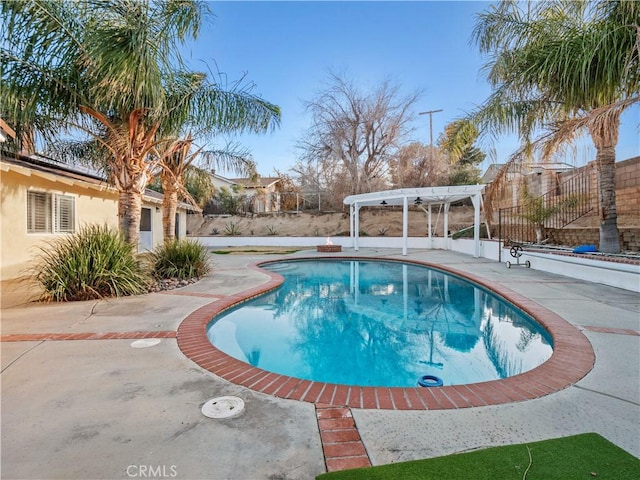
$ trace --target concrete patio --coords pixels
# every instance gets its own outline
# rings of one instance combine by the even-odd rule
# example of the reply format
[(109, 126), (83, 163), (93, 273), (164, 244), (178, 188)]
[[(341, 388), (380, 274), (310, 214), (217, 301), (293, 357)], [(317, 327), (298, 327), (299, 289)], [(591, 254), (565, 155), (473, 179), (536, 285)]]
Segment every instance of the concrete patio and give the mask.
[[(2, 355), (1, 478), (8, 479), (30, 478), (91, 479), (133, 478), (230, 479), (311, 479), (327, 470), (314, 404), (281, 399), (236, 385), (200, 368), (180, 352), (174, 334), (182, 320), (196, 309), (267, 281), (269, 277), (245, 266), (278, 256), (214, 255), (212, 273), (195, 284), (169, 293), (157, 293), (131, 298), (61, 304), (35, 304), (1, 310)], [(353, 418), (372, 465), (429, 457), (490, 446), (525, 442), (594, 431), (640, 458), (640, 297), (629, 291), (527, 269), (506, 269), (503, 264), (447, 251), (410, 251), (407, 258), (443, 264), (502, 284), (553, 311), (583, 331), (597, 353), (594, 369), (575, 385), (551, 395), (518, 403), (452, 410), (418, 411), (352, 409)], [(245, 401), (246, 409), (236, 417), (217, 421), (203, 416), (199, 409), (208, 399), (223, 395), (237, 395)], [(163, 339), (158, 346), (140, 349), (131, 348), (132, 340), (143, 335), (135, 332), (153, 332)], [(361, 249), (356, 255), (400, 258), (400, 249)], [(68, 340), (51, 340), (37, 334), (69, 334)], [(292, 256), (317, 254), (308, 250)], [(354, 255), (348, 248), (342, 255)]]

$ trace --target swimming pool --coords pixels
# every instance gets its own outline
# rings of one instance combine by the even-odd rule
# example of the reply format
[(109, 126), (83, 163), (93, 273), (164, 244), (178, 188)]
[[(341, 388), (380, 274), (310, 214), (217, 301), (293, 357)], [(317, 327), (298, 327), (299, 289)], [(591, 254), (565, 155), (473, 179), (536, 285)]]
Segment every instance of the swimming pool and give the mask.
[(545, 362), (553, 354), (549, 334), (530, 317), (499, 297), (470, 281), (424, 266), (398, 261), (349, 260), (305, 260), (268, 263), (261, 266), (284, 276), (284, 282), (279, 288), (243, 303), (215, 317), (208, 327), (208, 338), (215, 347), (230, 356), (266, 371), (302, 379), (346, 385), (389, 387), (414, 387), (423, 375), (440, 377), (445, 385), (461, 385), (505, 378), (528, 371)]

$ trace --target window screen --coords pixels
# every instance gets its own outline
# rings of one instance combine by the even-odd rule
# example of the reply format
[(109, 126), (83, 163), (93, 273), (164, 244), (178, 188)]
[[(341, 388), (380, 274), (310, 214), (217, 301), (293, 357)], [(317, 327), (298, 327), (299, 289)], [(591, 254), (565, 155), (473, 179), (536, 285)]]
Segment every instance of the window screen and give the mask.
[(55, 228), (56, 232), (67, 233), (73, 233), (75, 230), (75, 198), (70, 196), (62, 195), (56, 195), (56, 207)]
[(75, 197), (67, 195), (55, 194), (45, 192), (31, 191), (27, 191), (27, 233), (71, 233), (75, 232)]
[(151, 209), (147, 208), (142, 208), (141, 210), (140, 227), (140, 231), (152, 231)]
[(28, 233), (52, 233), (51, 214), (51, 195), (47, 193), (43, 192), (27, 191), (27, 229)]

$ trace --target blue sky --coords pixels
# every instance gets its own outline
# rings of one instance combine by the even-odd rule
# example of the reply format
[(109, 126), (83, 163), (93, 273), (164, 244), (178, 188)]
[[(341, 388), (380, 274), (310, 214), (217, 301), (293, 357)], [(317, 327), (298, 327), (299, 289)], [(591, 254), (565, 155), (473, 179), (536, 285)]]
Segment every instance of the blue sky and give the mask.
[[(254, 93), (282, 108), (282, 125), (272, 133), (261, 135), (245, 135), (234, 139), (250, 150), (262, 176), (269, 176), (275, 169), (286, 171), (294, 164), (298, 153), (294, 145), (309, 125), (310, 118), (304, 109), (304, 102), (312, 99), (323, 87), (329, 69), (343, 73), (364, 90), (374, 88), (387, 78), (399, 85), (405, 95), (420, 89), (422, 95), (413, 112), (414, 130), (409, 139), (429, 144), (429, 121), (427, 115), (419, 116), (417, 112), (440, 109), (444, 111), (433, 114), (433, 143), (446, 125), (487, 98), (490, 91), (480, 71), (484, 61), (470, 40), (477, 13), (486, 9), (490, 2), (471, 1), (351, 2), (262, 1), (256, 2), (231, 1), (209, 3), (215, 16), (204, 28), (197, 41), (185, 49), (185, 56), (194, 68), (203, 69), (203, 60), (224, 74), (230, 83), (241, 79), (255, 84)], [(617, 155), (618, 160), (640, 155), (638, 128), (640, 109), (636, 106), (624, 115)], [(590, 140), (577, 147), (575, 157), (566, 159), (569, 163), (582, 164), (595, 156)], [(496, 146), (496, 159), (502, 162), (517, 146), (517, 141), (513, 137), (500, 140)], [(486, 159), (483, 169), (493, 160)]]

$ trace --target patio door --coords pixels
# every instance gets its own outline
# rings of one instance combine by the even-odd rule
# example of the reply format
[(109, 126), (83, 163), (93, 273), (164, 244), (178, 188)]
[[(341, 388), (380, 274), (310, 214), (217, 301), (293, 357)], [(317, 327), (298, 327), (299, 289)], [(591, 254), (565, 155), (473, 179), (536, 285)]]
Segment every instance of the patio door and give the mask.
[(140, 230), (138, 249), (139, 252), (150, 251), (153, 249), (152, 220), (152, 210), (149, 208), (143, 208), (141, 209)]

